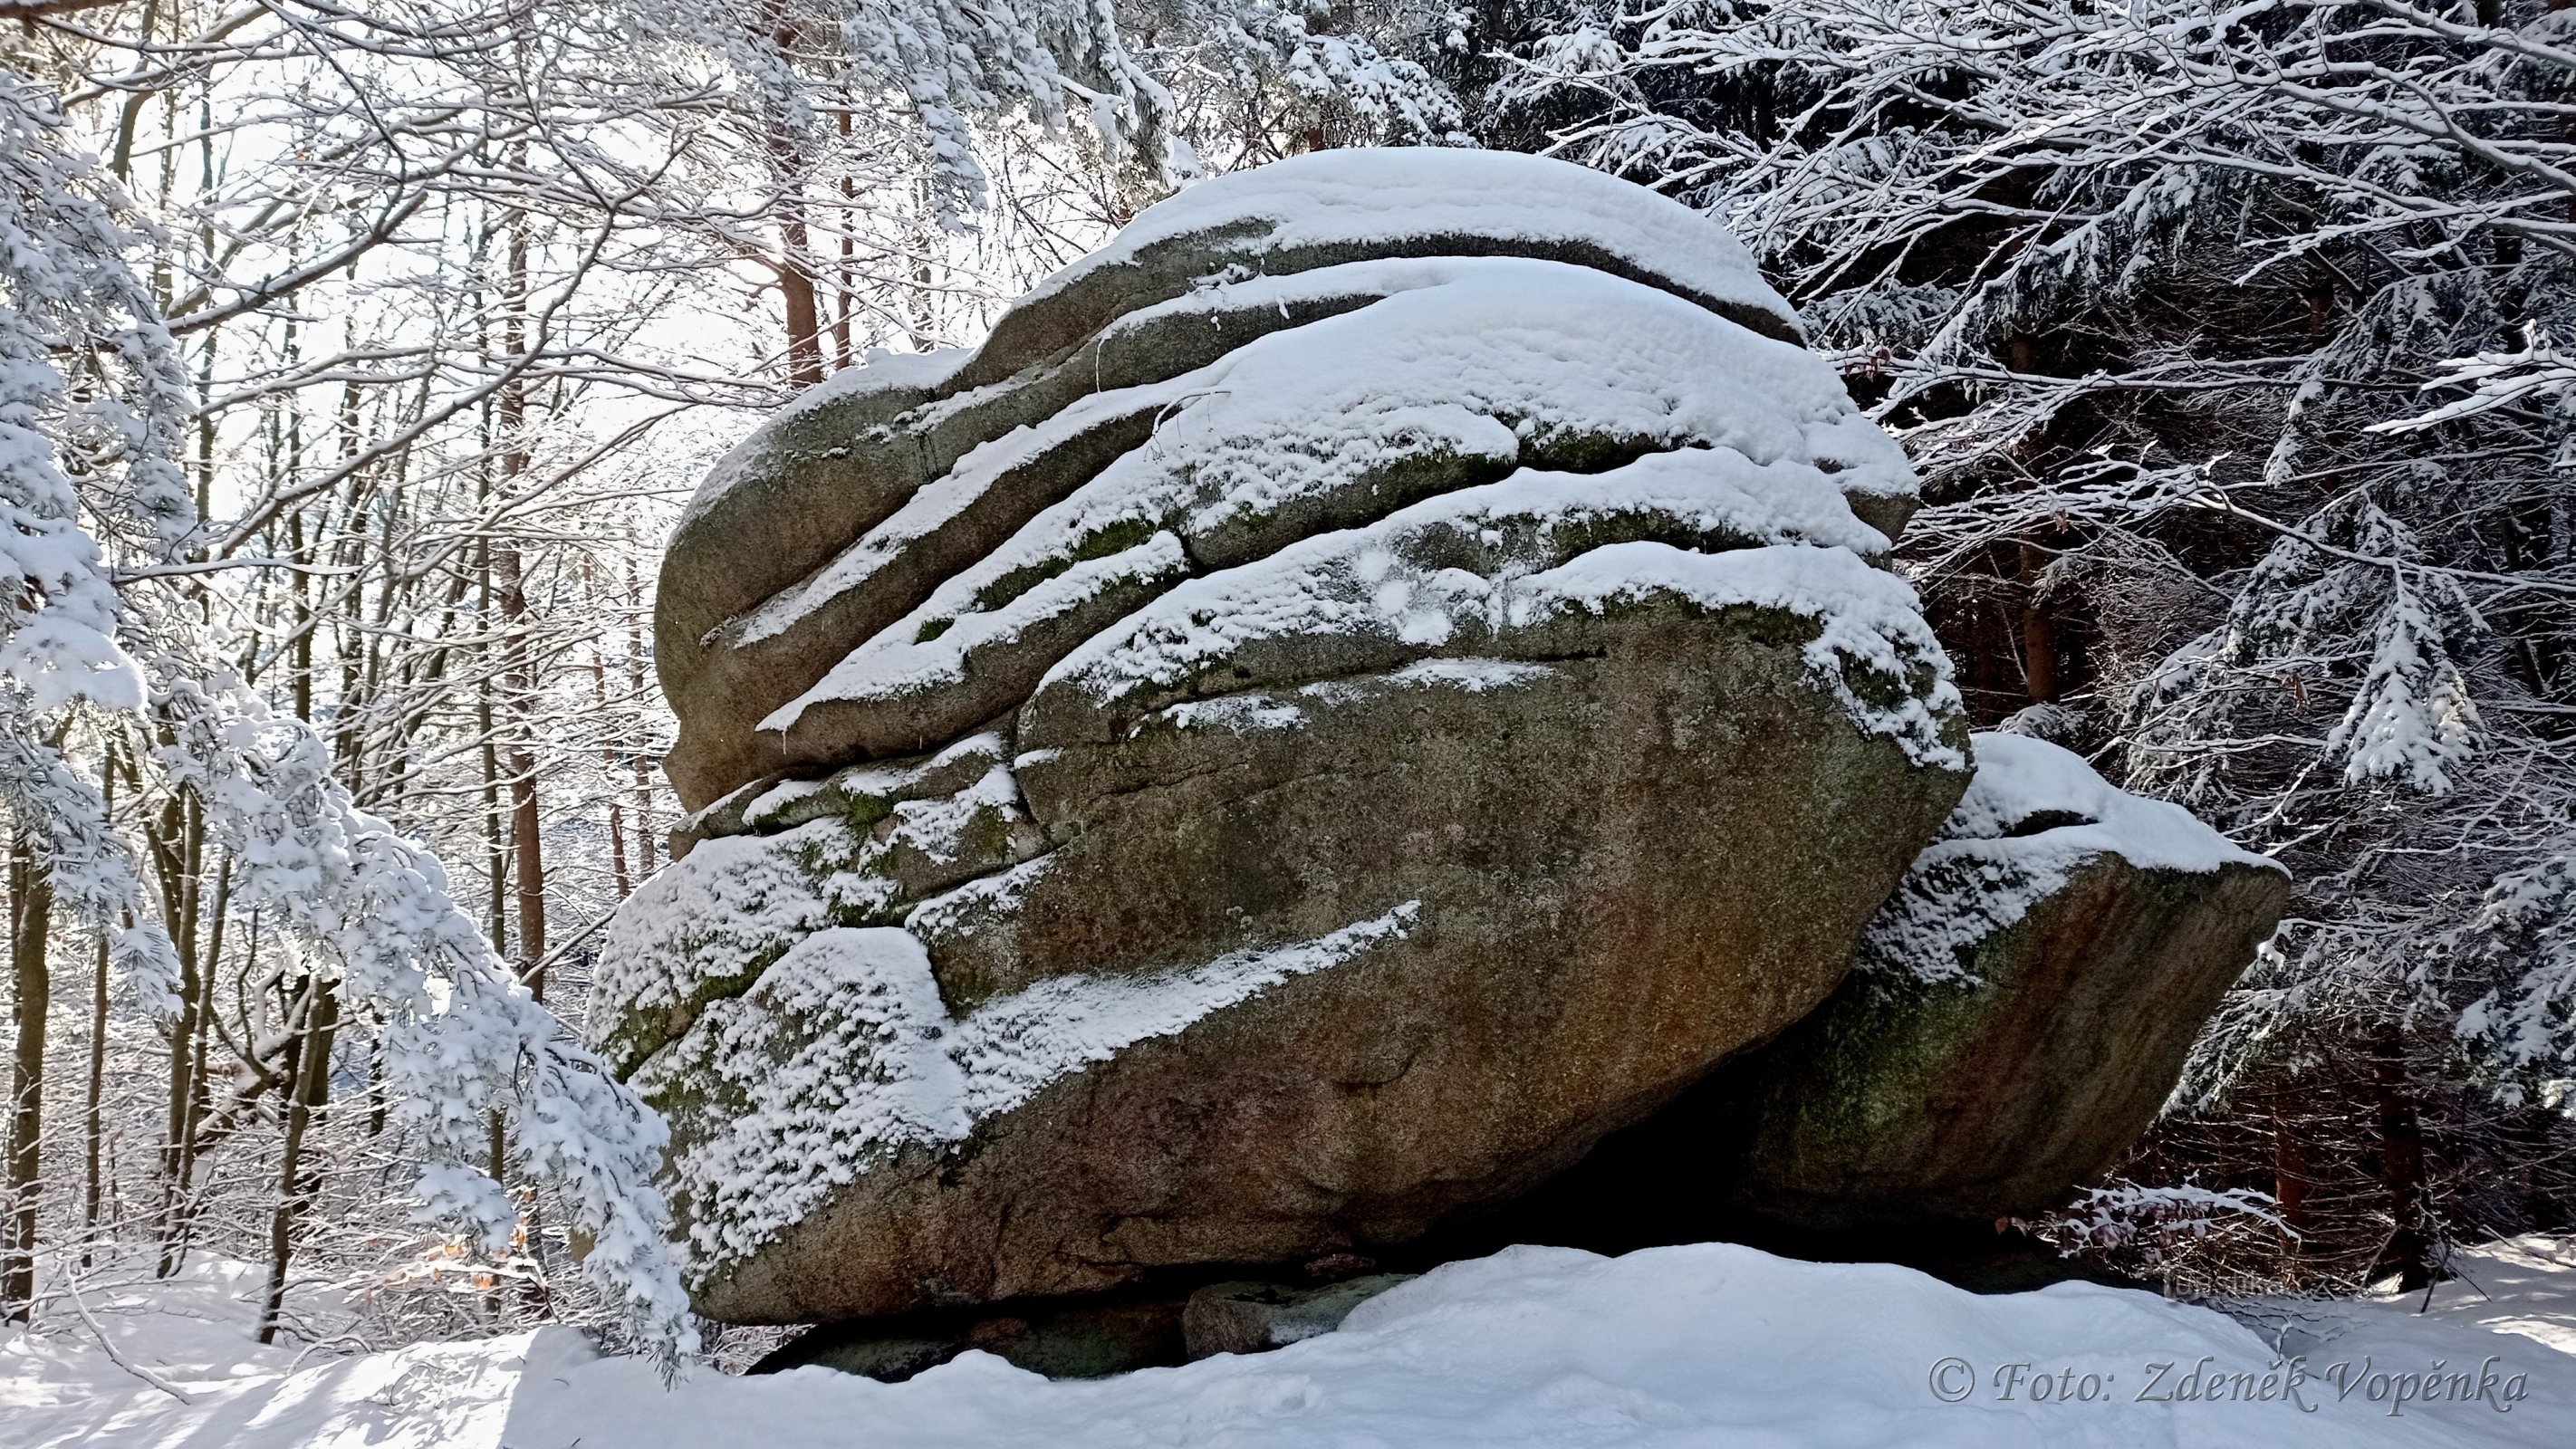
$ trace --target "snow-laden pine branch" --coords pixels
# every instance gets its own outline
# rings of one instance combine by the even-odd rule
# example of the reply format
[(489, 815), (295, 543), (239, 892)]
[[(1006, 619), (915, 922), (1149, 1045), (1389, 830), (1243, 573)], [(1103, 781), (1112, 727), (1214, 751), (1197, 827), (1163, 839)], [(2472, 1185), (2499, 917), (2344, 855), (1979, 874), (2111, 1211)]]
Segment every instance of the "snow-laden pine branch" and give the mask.
[[(175, 537), (187, 500), (166, 457), (176, 396), (151, 298), (120, 259), (128, 234), (116, 215), (118, 197), (85, 159), (65, 151), (56, 138), (63, 121), (49, 93), (0, 68), (0, 801), (48, 869), (53, 896), (81, 925), (110, 939), (112, 959), (150, 1010), (167, 1011), (177, 973), (172, 948), (129, 845), (113, 829), (100, 786), (73, 770), (61, 743), (75, 704), (132, 712), (144, 704), (141, 672), (118, 641), (123, 612), (98, 542), (83, 521), (84, 506), (159, 538)], [(104, 385), (77, 399), (64, 367)], [(63, 466), (74, 459), (84, 487)]]

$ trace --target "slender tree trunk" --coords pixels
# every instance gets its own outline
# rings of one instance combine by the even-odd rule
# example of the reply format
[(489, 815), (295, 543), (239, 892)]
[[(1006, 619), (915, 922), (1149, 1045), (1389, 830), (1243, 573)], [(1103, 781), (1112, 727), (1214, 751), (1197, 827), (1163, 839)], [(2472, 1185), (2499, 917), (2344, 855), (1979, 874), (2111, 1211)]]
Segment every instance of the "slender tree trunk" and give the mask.
[[(496, 1183), (507, 1183), (507, 1122), (503, 1113), (496, 1110), (489, 1114), (487, 1173)], [(485, 1313), (496, 1321), (501, 1317), (505, 1304), (497, 1278), (490, 1282), (484, 1295)]]
[[(214, 958), (197, 950), (206, 865), (206, 810), (192, 798), (180, 801), (178, 881), (167, 893), (178, 917), (170, 930), (180, 963), (180, 1024), (170, 1049), (170, 1134), (162, 1154), (162, 1251), (157, 1275), (171, 1277), (187, 1257), (198, 1142), (212, 1098), (206, 1061), (214, 1034)], [(214, 892), (214, 948), (223, 950), (222, 919), (233, 893), (229, 861)]]
[[(172, 1212), (158, 1272), (163, 1278), (175, 1274), (183, 1264), (193, 1232), (195, 1205), (195, 1172), (202, 1144), (202, 1134), (210, 1104), (210, 1058), (216, 1000), (217, 973), (209, 961), (196, 974), (196, 994), (192, 1018), (196, 1025), (188, 1043), (187, 1095), (182, 1105)], [(250, 939), (255, 959), (256, 930)]]
[[(94, 952), (90, 1026), (84, 1088), (83, 1132), (84, 1156), (81, 1265), (90, 1266), (99, 1234), (102, 1200), (102, 1158), (104, 1131), (104, 1072), (110, 1003), (109, 980), (110, 963), (108, 938), (101, 932)], [(112, 744), (102, 771), (103, 814), (113, 817), (117, 768), (116, 752)]]
[(854, 235), (856, 228), (855, 181), (846, 169), (852, 131), (851, 100), (845, 87), (842, 97), (843, 104), (836, 123), (845, 156), (843, 173), (838, 184), (841, 199), (838, 247), (839, 265), (835, 280), (835, 312), (832, 330), (836, 369), (847, 370), (858, 355), (853, 346), (852, 323), (853, 301), (850, 285), (855, 253)]
[[(512, 850), (515, 862), (515, 884), (520, 972), (533, 995), (542, 1001), (545, 988), (544, 960), (547, 947), (546, 886), (536, 781), (536, 760), (523, 741), (511, 756)], [(530, 724), (524, 707), (520, 715), (523, 729)]]
[[(529, 651), (524, 563), (516, 543), (504, 539), (492, 550), (498, 606), (506, 629), (504, 671), (513, 738), (509, 778), (520, 969), (532, 992), (542, 1000), (545, 984), (540, 966), (545, 954), (545, 878), (533, 743), (536, 710), (534, 673)], [(513, 212), (509, 221), (508, 295), (504, 321), (504, 347), (515, 358), (526, 348), (529, 281), (528, 221), (524, 213)], [(500, 392), (499, 415), (503, 436), (500, 490), (505, 499), (513, 495), (532, 465), (527, 436), (527, 395), (523, 384), (514, 380)]]
[(338, 996), (331, 984), (318, 976), (307, 976), (293, 1080), (290, 1084), (279, 1179), (279, 1199), (271, 1217), (269, 1272), (256, 1341), (264, 1345), (275, 1342), (298, 1221), (318, 1189), (319, 1176), (304, 1169), (305, 1146), (312, 1126), (328, 1099), (330, 1063), (338, 1016)]
[(2307, 1205), (2309, 1171), (2305, 1148), (2296, 1126), (2276, 1099), (2271, 1112), (2274, 1147), (2274, 1195), (2283, 1228), (2283, 1250), (2290, 1269), (2288, 1276), (2293, 1285), (2297, 1282), (2305, 1235), (2311, 1225)]
[(535, 728), (534, 678), (527, 637), (527, 609), (519, 550), (506, 542), (495, 549), (495, 572), (502, 617), (509, 631), (506, 637), (505, 684), (509, 700), (512, 736), (508, 788), (511, 804), (511, 852), (514, 861), (519, 971), (539, 1000), (545, 992), (542, 965), (546, 949), (546, 888), (533, 736)]
[[(629, 870), (622, 802), (612, 793), (607, 806), (607, 824), (611, 852), (612, 878), (617, 897), (621, 901), (632, 893), (633, 881)], [(591, 670), (593, 679), (595, 706), (604, 716), (609, 708), (605, 685), (605, 660), (594, 646)], [(613, 772), (617, 759), (617, 749), (612, 743), (602, 745), (603, 763)]]
[(167, 1069), (166, 1126), (160, 1151), (161, 1193), (158, 1229), (164, 1247), (157, 1272), (164, 1277), (176, 1269), (172, 1257), (177, 1238), (192, 1081), (190, 1076), (200, 994), (197, 963), (187, 949), (179, 915), (182, 904), (180, 842), (186, 827), (185, 800), (173, 800), (160, 814), (162, 828), (154, 832), (154, 858), (161, 871), (162, 899), (168, 904), (166, 926), (172, 939), (178, 967), (178, 1014), (170, 1029)]
[[(633, 773), (637, 808), (635, 817), (636, 849), (635, 867), (638, 880), (651, 876), (655, 869), (655, 838), (653, 832), (652, 764), (639, 746), (633, 753)], [(628, 679), (630, 698), (644, 698), (643, 660), (646, 656), (641, 625), (642, 609), (640, 583), (631, 551), (626, 561), (626, 587), (628, 598)]]
[(16, 1035), (11, 1074), (11, 1107), (6, 1154), (7, 1220), (0, 1241), (0, 1316), (23, 1323), (30, 1315), (33, 1300), (47, 1016), (51, 989), (47, 956), (52, 900), (49, 870), (22, 838), (10, 855), (11, 944), (14, 972), (13, 1023)]
[(634, 881), (629, 868), (626, 841), (627, 830), (622, 802), (612, 796), (607, 806), (608, 826), (612, 850), (612, 864), (613, 884), (618, 899), (622, 901), (632, 894)]
[(2041, 594), (2044, 575), (2051, 559), (2047, 550), (2035, 543), (2023, 542), (2017, 546), (2025, 588), (2021, 619), (2023, 661), (2027, 692), (2034, 703), (2053, 703), (2059, 696), (2058, 648), (2053, 618)]
[[(193, 1183), (198, 1131), (208, 1101), (207, 1066), (216, 973), (198, 950), (205, 818), (200, 804), (191, 797), (181, 797), (163, 817), (171, 837), (166, 848), (155, 854), (165, 861), (164, 898), (170, 903), (168, 926), (180, 967), (181, 1012), (172, 1034), (169, 1074), (168, 1132), (163, 1149), (162, 1251), (156, 1273), (164, 1278), (179, 1270), (187, 1231), (187, 1205)], [(222, 908), (224, 892), (218, 890), (218, 908)]]
[[(506, 924), (507, 874), (507, 849), (505, 845), (494, 695), (494, 671), (487, 665), (477, 668), (477, 720), (484, 814), (488, 912), (487, 927), (494, 953), (507, 957), (509, 947)], [(488, 539), (478, 542), (478, 571), (483, 619), (493, 619), (496, 607), (492, 551)]]
[[(528, 649), (524, 561), (515, 541), (505, 539), (487, 546), (483, 597), (487, 620), (496, 606), (505, 630), (501, 677), (514, 745), (509, 757), (510, 841), (517, 907), (519, 972), (536, 998), (542, 1001), (545, 985), (540, 965), (545, 953), (544, 870), (533, 744), (535, 702), (533, 672)], [(529, 256), (527, 214), (515, 211), (509, 215), (508, 292), (504, 314), (504, 347), (515, 358), (528, 346)], [(498, 489), (504, 500), (514, 496), (531, 467), (525, 383), (514, 380), (500, 392), (499, 422), (503, 434)], [(494, 844), (501, 828), (491, 784), (496, 744), (489, 671), (480, 700), (487, 811)], [(489, 1173), (496, 1182), (506, 1182), (506, 1118), (496, 1109), (489, 1116)], [(492, 881), (492, 930), (496, 951), (503, 950), (502, 873), (496, 853)]]
[[(311, 604), (311, 575), (304, 567), (288, 571), (294, 604), (290, 651), (292, 662), (291, 682), (293, 705), (297, 717), (309, 724), (313, 716), (313, 645), (317, 624)], [(300, 564), (310, 564), (304, 517), (300, 511), (288, 516), (289, 556)]]
[(2407, 1070), (2403, 1037), (2393, 1028), (2382, 1035), (2374, 1055), (2374, 1082), (2381, 1141), (2381, 1166), (2388, 1207), (2396, 1226), (2373, 1275), (2395, 1271), (2401, 1292), (2419, 1289), (2429, 1285), (2433, 1266), (2424, 1192), (2424, 1146), (2419, 1115)]
[(933, 228), (931, 217), (932, 204), (929, 183), (924, 180), (915, 182), (916, 214), (910, 272), (910, 301), (912, 313), (912, 340), (916, 351), (925, 353), (934, 350), (936, 325), (935, 308), (932, 286), (934, 279), (930, 260)]
[(83, 1226), (82, 1266), (90, 1266), (101, 1227), (104, 1124), (104, 1072), (110, 1000), (109, 985), (109, 946), (103, 934), (95, 947), (87, 1069), (85, 1079), (83, 1126), (84, 1141)]

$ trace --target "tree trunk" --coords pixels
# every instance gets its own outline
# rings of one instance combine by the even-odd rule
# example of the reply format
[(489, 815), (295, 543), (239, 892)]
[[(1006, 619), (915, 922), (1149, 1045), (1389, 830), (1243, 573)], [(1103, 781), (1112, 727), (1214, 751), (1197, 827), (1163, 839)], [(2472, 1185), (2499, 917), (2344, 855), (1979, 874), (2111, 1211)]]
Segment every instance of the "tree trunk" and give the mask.
[[(635, 818), (636, 847), (635, 870), (639, 880), (654, 874), (655, 840), (653, 829), (653, 794), (651, 776), (652, 765), (640, 747), (633, 756), (633, 774), (637, 808)], [(642, 612), (640, 583), (631, 552), (625, 563), (628, 604), (628, 681), (631, 699), (644, 698), (643, 660), (647, 656), (640, 623)]]
[[(210, 961), (195, 971), (195, 990), (189, 1014), (194, 1026), (184, 1046), (187, 1058), (181, 1074), (187, 1085), (185, 1098), (180, 1102), (175, 1151), (176, 1171), (165, 1187), (165, 1233), (157, 1275), (165, 1278), (176, 1274), (183, 1264), (193, 1229), (195, 1168), (198, 1164), (202, 1133), (210, 1103), (210, 1057), (218, 973)], [(254, 928), (247, 959), (255, 959), (257, 933)], [(218, 892), (218, 906), (223, 902), (223, 892)]]
[[(854, 233), (856, 228), (855, 180), (845, 171), (838, 184), (841, 200), (838, 246), (839, 266), (834, 280), (835, 304), (832, 328), (836, 369), (847, 370), (858, 356), (853, 346), (852, 321), (854, 299), (849, 285), (855, 257)], [(837, 127), (846, 154), (852, 131), (851, 104), (845, 87)]]
[[(110, 1003), (109, 978), (110, 962), (108, 937), (101, 931), (94, 954), (90, 1028), (84, 1088), (83, 1134), (84, 1156), (81, 1266), (90, 1266), (99, 1236), (102, 1201), (102, 1160), (104, 1133), (104, 1072)], [(117, 767), (116, 752), (112, 744), (102, 771), (102, 814), (113, 819)]]
[(206, 976), (196, 955), (194, 872), (199, 848), (192, 842), (202, 833), (202, 818), (193, 801), (183, 796), (172, 800), (159, 814), (159, 828), (153, 832), (153, 856), (161, 881), (167, 928), (178, 964), (179, 1013), (170, 1030), (165, 1133), (161, 1148), (161, 1195), (159, 1226), (162, 1248), (156, 1274), (165, 1278), (177, 1270), (184, 1204), (192, 1171), (192, 1130), (198, 1087), (195, 1071), (204, 1054), (198, 1049), (205, 1033)]
[[(528, 646), (524, 562), (515, 542), (504, 540), (492, 551), (498, 603), (506, 629), (504, 675), (513, 735), (509, 787), (511, 805), (520, 973), (539, 1000), (544, 996), (542, 962), (545, 951), (545, 882), (532, 739), (535, 723), (535, 679)], [(503, 442), (500, 489), (505, 499), (513, 495), (532, 464), (527, 437), (527, 403), (524, 383), (514, 380), (502, 390), (499, 405)], [(504, 320), (504, 346), (515, 358), (525, 349), (529, 272), (527, 221), (524, 213), (513, 213), (510, 222), (508, 297)]]
[[(611, 794), (607, 806), (607, 830), (611, 853), (612, 879), (617, 899), (622, 901), (632, 892), (633, 880), (629, 870), (623, 804), (616, 794)], [(601, 651), (594, 645), (591, 670), (593, 679), (595, 706), (605, 718), (609, 707), (605, 686), (605, 662)], [(602, 746), (602, 762), (612, 776), (617, 762), (617, 750), (613, 742)], [(592, 597), (596, 602), (597, 595), (594, 588)]]
[(512, 829), (520, 974), (534, 996), (543, 1001), (545, 986), (544, 958), (547, 949), (546, 890), (534, 756), (524, 745), (511, 756)]
[(535, 725), (535, 685), (528, 645), (522, 563), (517, 547), (506, 542), (494, 550), (500, 611), (506, 626), (504, 680), (511, 718), (512, 744), (508, 785), (511, 807), (511, 853), (513, 858), (519, 973), (539, 1000), (544, 997), (543, 961), (546, 948), (545, 875), (536, 777), (537, 763), (532, 742)]
[(803, 387), (818, 384), (824, 379), (819, 301), (811, 273), (809, 236), (800, 211), (793, 203), (783, 203), (788, 208), (781, 224), (784, 258), (776, 270), (786, 310), (791, 381)]
[(103, 1089), (110, 1002), (109, 983), (109, 946), (103, 934), (95, 950), (88, 1059), (85, 1083), (83, 1125), (84, 1142), (83, 1225), (82, 1266), (90, 1266), (101, 1229), (104, 1116)]
[(2311, 1226), (2307, 1205), (2309, 1171), (2305, 1148), (2295, 1123), (2286, 1115), (2276, 1099), (2271, 1115), (2274, 1144), (2274, 1196), (2283, 1228), (2283, 1252), (2289, 1268), (2287, 1276), (2295, 1287), (2306, 1234)]
[(932, 218), (932, 196), (927, 180), (915, 182), (916, 217), (910, 268), (909, 306), (912, 313), (911, 326), (913, 344), (916, 351), (926, 353), (935, 349), (935, 300), (932, 289), (933, 277), (930, 259), (935, 227)]
[(2407, 1073), (2403, 1038), (2393, 1029), (2382, 1036), (2374, 1056), (2374, 1082), (2381, 1141), (2382, 1178), (2395, 1228), (2372, 1275), (2396, 1272), (2401, 1292), (2422, 1289), (2432, 1281), (2431, 1243), (2424, 1193), (2424, 1146), (2418, 1112)]
[(11, 943), (15, 986), (13, 1017), (16, 1039), (11, 1076), (11, 1106), (6, 1155), (8, 1215), (0, 1245), (0, 1315), (11, 1321), (26, 1322), (33, 1300), (42, 1117), (42, 1094), (50, 984), (47, 955), (52, 899), (49, 870), (22, 837), (10, 856)]
[[(492, 669), (477, 668), (477, 719), (485, 833), (485, 860), (487, 883), (487, 928), (494, 953), (507, 957), (508, 948), (505, 907), (507, 895), (507, 849), (505, 845)], [(495, 595), (492, 551), (488, 538), (477, 542), (481, 610), (487, 620), (493, 616)]]
[[(784, 126), (773, 119), (765, 123), (764, 130), (778, 192), (781, 256), (772, 266), (785, 305), (791, 380), (803, 387), (823, 381), (822, 322), (810, 236), (805, 213), (806, 164)], [(782, 55), (791, 50), (796, 39), (781, 0), (762, 0), (756, 22)]]
[(2044, 574), (2051, 560), (2047, 549), (2027, 541), (2017, 545), (2025, 588), (2021, 622), (2024, 675), (2029, 696), (2034, 703), (2052, 703), (2059, 697), (2060, 689), (2054, 621), (2041, 595)]
[(338, 1016), (338, 997), (330, 984), (317, 975), (307, 978), (298, 1053), (289, 1094), (279, 1179), (279, 1199), (271, 1218), (269, 1272), (256, 1341), (267, 1346), (275, 1341), (298, 1220), (318, 1188), (318, 1175), (303, 1170), (304, 1147), (314, 1121), (327, 1100), (331, 1057)]

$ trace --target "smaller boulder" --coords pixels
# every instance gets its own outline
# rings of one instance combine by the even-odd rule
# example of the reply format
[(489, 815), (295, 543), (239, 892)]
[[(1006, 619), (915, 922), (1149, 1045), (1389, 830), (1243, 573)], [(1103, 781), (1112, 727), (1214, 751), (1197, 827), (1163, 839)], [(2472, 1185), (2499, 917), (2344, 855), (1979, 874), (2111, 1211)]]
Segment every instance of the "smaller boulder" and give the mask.
[(2014, 734), (1975, 735), (1977, 773), (1962, 802), (1867, 928), (1851, 974), (1826, 1004), (1693, 1095), (1712, 1132), (1732, 1139), (1725, 1191), (1742, 1210), (1795, 1227), (1826, 1230), (2029, 1215), (2104, 1173), (2151, 1122), (2177, 1080), (2197, 1030), (2273, 930), (2289, 896), (2289, 876), (2276, 862), (2239, 850), (2179, 807), (2119, 792), (2064, 748)]

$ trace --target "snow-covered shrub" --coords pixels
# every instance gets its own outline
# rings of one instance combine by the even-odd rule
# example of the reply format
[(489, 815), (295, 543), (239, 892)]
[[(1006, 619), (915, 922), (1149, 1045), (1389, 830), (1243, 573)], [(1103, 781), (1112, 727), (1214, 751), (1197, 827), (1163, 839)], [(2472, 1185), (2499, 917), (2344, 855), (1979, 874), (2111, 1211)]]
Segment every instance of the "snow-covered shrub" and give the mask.
[(2247, 1189), (2213, 1189), (2191, 1184), (2152, 1187), (2118, 1179), (2082, 1192), (2072, 1203), (2040, 1220), (2017, 1224), (2068, 1255), (2196, 1297), (2224, 1293), (2236, 1284), (2223, 1265), (2252, 1255), (2245, 1250), (2296, 1239), (2297, 1231), (2284, 1222), (2271, 1195)]

